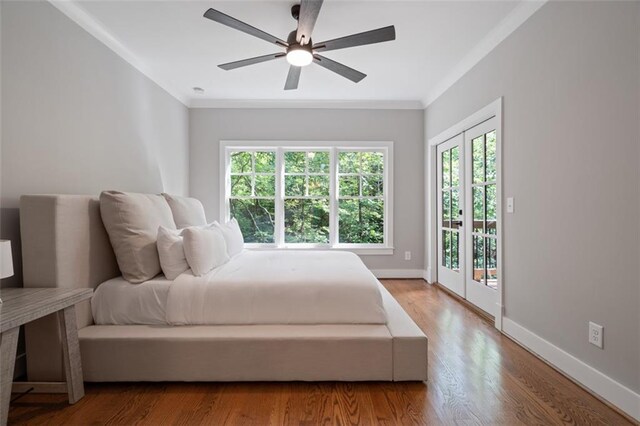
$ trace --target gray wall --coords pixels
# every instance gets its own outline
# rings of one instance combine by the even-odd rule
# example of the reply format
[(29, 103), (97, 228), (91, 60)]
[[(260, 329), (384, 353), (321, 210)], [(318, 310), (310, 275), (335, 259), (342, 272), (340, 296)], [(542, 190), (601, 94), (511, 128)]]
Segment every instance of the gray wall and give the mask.
[[(317, 109), (190, 109), (190, 142), (191, 146), (190, 173), (190, 194), (203, 202), (209, 219), (217, 219), (219, 215), (219, 141), (225, 140), (374, 141), (394, 141), (394, 240), (395, 252), (393, 256), (362, 256), (365, 263), (372, 269), (423, 269), (424, 250), (422, 241), (418, 236), (424, 233), (424, 186), (423, 181), (424, 129), (423, 112), (416, 110), (345, 110)], [(404, 261), (404, 251), (412, 251), (412, 261)]]
[[(640, 254), (640, 67), (640, 3), (594, 2), (549, 2), (426, 110), (427, 138), (434, 136), (499, 97), (504, 96), (503, 176), (505, 197), (515, 196), (515, 213), (504, 215), (504, 272), (506, 316), (635, 391), (640, 391), (640, 279), (638, 273)], [(591, 320), (604, 326), (604, 351), (587, 343), (587, 323)]]
[[(19, 252), (18, 215), (17, 209), (20, 195), (34, 193), (96, 194), (105, 189), (151, 192), (164, 191), (181, 194), (188, 193), (188, 109), (47, 2), (3, 2), (1, 18), (2, 44), (2, 122), (1, 201), (2, 212), (1, 235), (14, 241), (14, 252)], [(3, 280), (3, 285), (19, 285), (21, 277), (17, 276), (12, 280)]]

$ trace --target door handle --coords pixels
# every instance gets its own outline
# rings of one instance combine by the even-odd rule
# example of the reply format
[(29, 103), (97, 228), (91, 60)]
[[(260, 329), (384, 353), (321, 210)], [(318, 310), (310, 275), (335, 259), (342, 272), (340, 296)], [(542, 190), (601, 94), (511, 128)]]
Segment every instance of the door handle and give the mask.
[(456, 225), (460, 227), (464, 226), (463, 225), (463, 221), (452, 221), (452, 225)]

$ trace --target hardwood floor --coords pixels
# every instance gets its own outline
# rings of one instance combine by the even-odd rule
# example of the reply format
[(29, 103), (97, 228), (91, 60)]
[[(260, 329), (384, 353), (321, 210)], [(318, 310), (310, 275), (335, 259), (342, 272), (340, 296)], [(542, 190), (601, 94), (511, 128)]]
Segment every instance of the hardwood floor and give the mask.
[(140, 424), (153, 425), (176, 424), (253, 424), (257, 425), (304, 424), (382, 424), (393, 425), (427, 424), (546, 425), (563, 424), (586, 425), (626, 425), (632, 423), (501, 334), (482, 318), (436, 287), (426, 285), (422, 280), (383, 280), (385, 285), (429, 337), (429, 383), (419, 383), (220, 383), (96, 384), (87, 384), (85, 397), (73, 406), (66, 405), (66, 395), (29, 394), (12, 403), (9, 415), (9, 424)]

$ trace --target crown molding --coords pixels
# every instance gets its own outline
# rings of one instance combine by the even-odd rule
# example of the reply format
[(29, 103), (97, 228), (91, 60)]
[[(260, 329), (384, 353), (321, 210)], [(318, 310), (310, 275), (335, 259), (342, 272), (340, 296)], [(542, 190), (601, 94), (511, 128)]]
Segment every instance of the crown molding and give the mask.
[(159, 86), (176, 99), (186, 106), (189, 106), (189, 99), (184, 96), (174, 87), (162, 79), (148, 66), (143, 61), (127, 48), (116, 38), (99, 22), (91, 16), (80, 6), (72, 0), (48, 0), (52, 5), (94, 37), (105, 45), (140, 72)]
[(503, 41), (526, 21), (549, 0), (524, 0), (516, 7), (495, 27), (446, 75), (427, 96), (424, 100), (425, 107), (427, 107), (442, 95)]
[(298, 109), (381, 109), (404, 110), (423, 110), (426, 106), (419, 100), (401, 100), (397, 101), (383, 100), (245, 100), (192, 98), (189, 108), (252, 108), (259, 109), (263, 108)]

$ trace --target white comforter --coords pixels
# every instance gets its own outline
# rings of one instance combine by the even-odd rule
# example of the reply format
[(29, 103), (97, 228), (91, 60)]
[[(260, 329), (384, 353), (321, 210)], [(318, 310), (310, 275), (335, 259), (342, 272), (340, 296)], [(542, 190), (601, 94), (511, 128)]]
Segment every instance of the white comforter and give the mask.
[(171, 284), (166, 308), (167, 322), (174, 325), (205, 324), (380, 324), (386, 323), (386, 316), (377, 280), (354, 253), (327, 251), (320, 252), (278, 251), (251, 251), (245, 250), (233, 258), (226, 264), (201, 277), (196, 277), (189, 271), (181, 275)]

